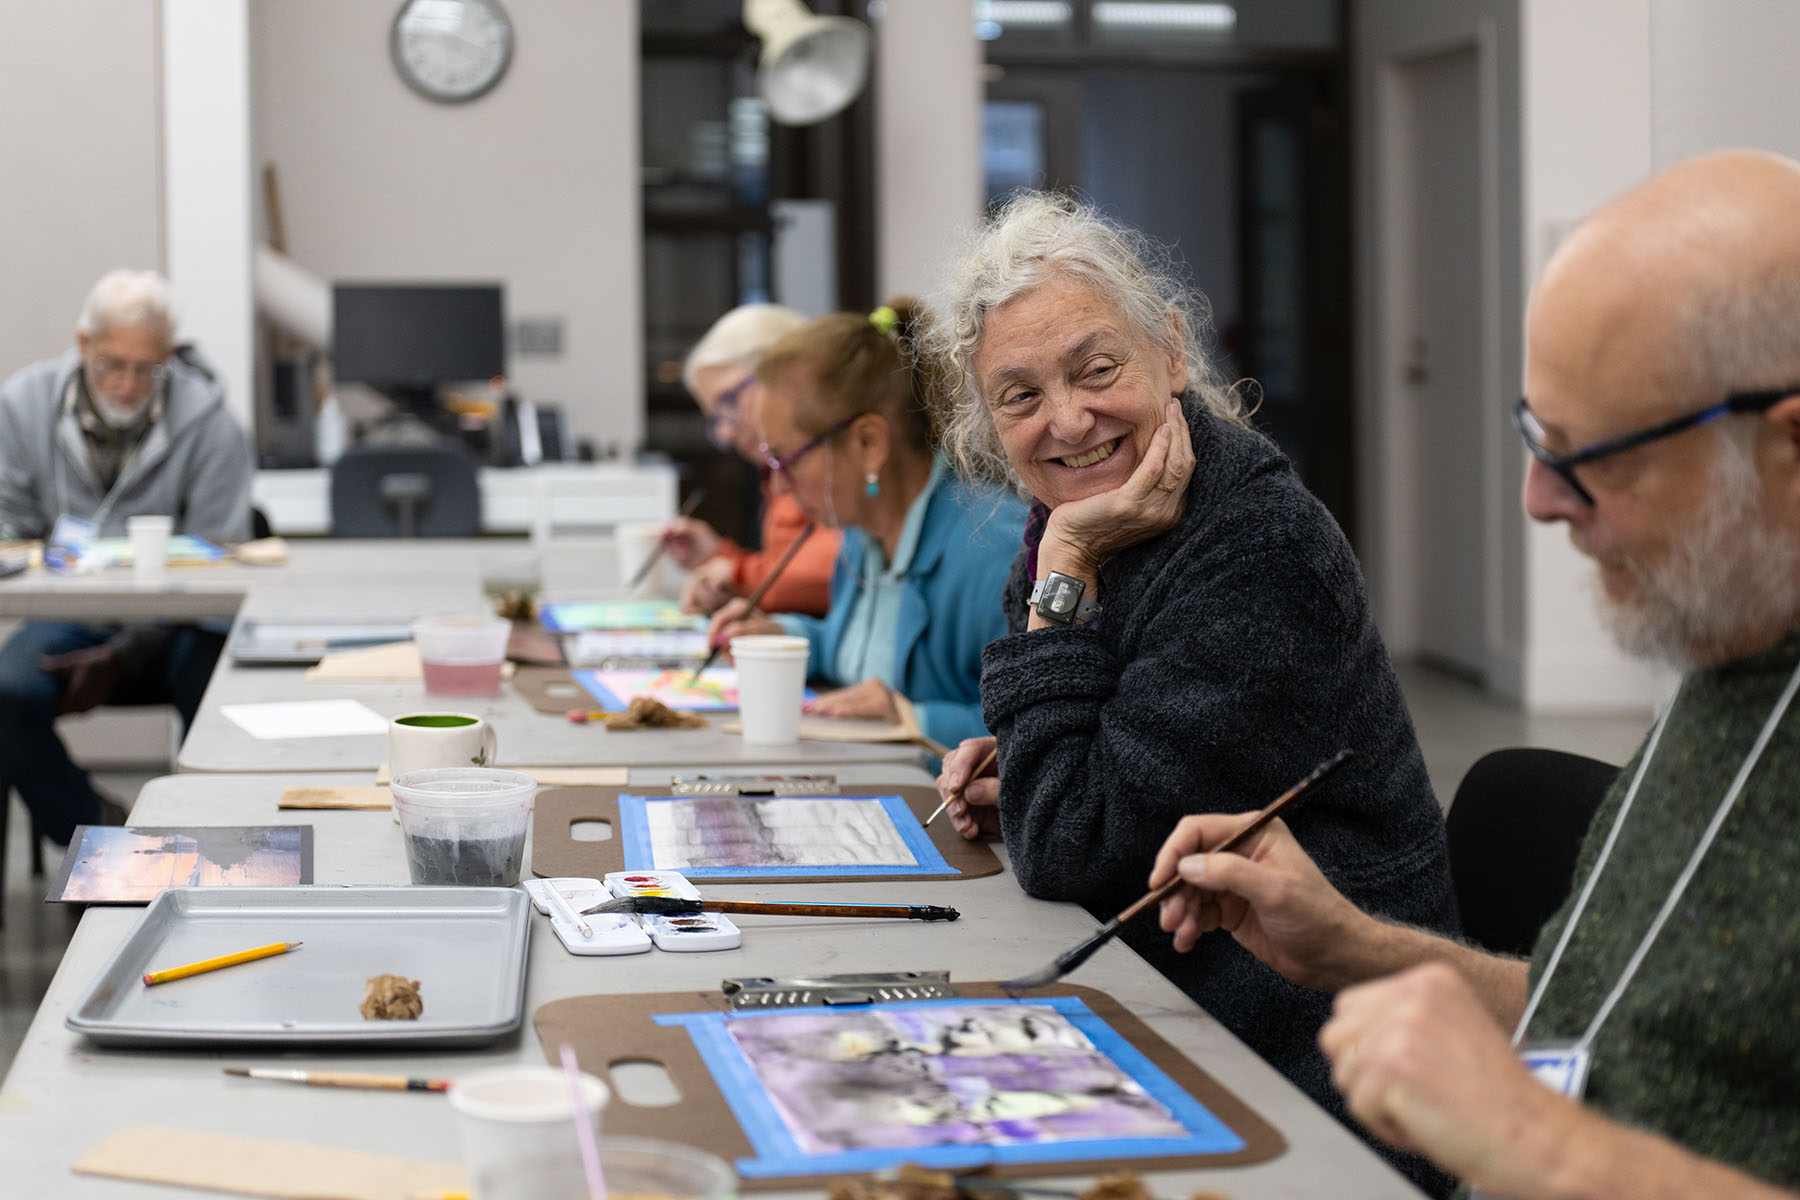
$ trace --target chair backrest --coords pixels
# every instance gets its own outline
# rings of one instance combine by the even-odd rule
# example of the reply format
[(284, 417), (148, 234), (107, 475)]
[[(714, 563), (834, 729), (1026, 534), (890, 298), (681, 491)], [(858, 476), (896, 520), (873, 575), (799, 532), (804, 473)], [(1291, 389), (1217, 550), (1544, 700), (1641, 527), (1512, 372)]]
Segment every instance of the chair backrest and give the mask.
[(345, 452), (331, 468), (331, 507), (333, 534), (342, 537), (471, 537), (480, 532), (480, 502), (476, 460), (467, 449), (455, 443), (358, 445)]
[(1492, 952), (1528, 956), (1544, 923), (1556, 912), (1570, 892), (1579, 849), (1597, 809), (1620, 768), (1585, 756), (1547, 749), (1519, 748), (1492, 752), (1471, 766), (1459, 787), (1446, 819), (1450, 867), (1466, 937)]

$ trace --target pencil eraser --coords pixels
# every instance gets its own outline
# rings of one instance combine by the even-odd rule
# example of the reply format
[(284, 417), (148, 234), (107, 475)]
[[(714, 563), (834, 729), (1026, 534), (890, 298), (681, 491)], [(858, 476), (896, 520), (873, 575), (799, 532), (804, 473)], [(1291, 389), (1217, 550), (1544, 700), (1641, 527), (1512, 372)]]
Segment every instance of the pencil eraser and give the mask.
[(566, 714), (567, 719), (572, 723), (585, 724), (589, 719), (587, 710), (579, 709), (569, 709)]

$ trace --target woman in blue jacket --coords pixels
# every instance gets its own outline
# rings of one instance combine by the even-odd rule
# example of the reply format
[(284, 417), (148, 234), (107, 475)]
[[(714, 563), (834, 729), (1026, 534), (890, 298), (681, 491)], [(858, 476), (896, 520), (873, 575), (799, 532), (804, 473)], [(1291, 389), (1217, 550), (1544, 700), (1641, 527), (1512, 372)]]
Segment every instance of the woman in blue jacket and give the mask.
[(981, 649), (1007, 632), (1000, 599), (1023, 526), (1023, 504), (1006, 492), (963, 482), (935, 450), (926, 370), (913, 353), (913, 326), (922, 313), (915, 301), (901, 298), (865, 317), (845, 312), (823, 317), (783, 337), (757, 364), (760, 392), (757, 413), (773, 493), (791, 493), (811, 521), (845, 531), (832, 579), (830, 611), (822, 618), (789, 615), (771, 619), (735, 600), (714, 616), (714, 638), (783, 631), (810, 640), (809, 675), (840, 686), (818, 697), (808, 711), (823, 716), (894, 720), (893, 691), (911, 699), (925, 735), (946, 744), (984, 733), (979, 692)]

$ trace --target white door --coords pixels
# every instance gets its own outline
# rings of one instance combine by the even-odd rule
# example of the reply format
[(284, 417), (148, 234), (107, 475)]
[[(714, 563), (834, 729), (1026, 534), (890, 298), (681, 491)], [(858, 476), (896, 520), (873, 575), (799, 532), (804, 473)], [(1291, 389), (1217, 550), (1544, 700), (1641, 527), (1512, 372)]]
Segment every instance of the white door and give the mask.
[(1416, 427), (1415, 508), (1418, 534), (1419, 646), (1424, 659), (1479, 680), (1485, 673), (1483, 474), (1484, 400), (1481, 328), (1482, 259), (1477, 54), (1473, 46), (1411, 61), (1400, 68), (1409, 195), (1410, 304), (1398, 331), (1406, 340), (1403, 362)]

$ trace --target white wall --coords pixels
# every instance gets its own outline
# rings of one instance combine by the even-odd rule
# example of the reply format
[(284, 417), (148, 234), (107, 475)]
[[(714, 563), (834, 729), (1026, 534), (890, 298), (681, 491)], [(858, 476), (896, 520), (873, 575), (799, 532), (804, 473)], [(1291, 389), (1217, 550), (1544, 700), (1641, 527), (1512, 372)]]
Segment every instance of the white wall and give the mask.
[(102, 273), (117, 266), (163, 269), (160, 112), (159, 3), (119, 3), (112, 0), (8, 1), (0, 7), (8, 29), (0, 44), (0, 156), (6, 183), (0, 190), (0, 373), (1, 379), (30, 362), (57, 354), (73, 345), (75, 319), (87, 291)]
[(254, 125), (258, 164), (272, 161), (279, 171), (290, 255), (321, 278), (498, 279), (506, 285), (507, 318), (556, 317), (564, 323), (561, 355), (512, 357), (511, 380), (523, 397), (566, 404), (577, 433), (634, 446), (642, 436), (642, 317), (637, 4), (623, 0), (506, 0), (516, 37), (512, 64), (494, 91), (468, 104), (440, 105), (421, 98), (402, 82), (389, 58), (389, 32), (396, 6), (362, 0), (257, 0), (252, 15)]
[(1800, 5), (1791, 0), (1656, 0), (1650, 5), (1649, 32), (1652, 89), (1651, 124), (1653, 162), (1659, 168), (1703, 152), (1735, 146), (1753, 146), (1800, 158), (1800, 92), (1794, 85), (1800, 73)]
[(954, 233), (980, 216), (982, 200), (980, 157), (982, 86), (981, 45), (972, 34), (967, 0), (889, 0), (880, 18), (873, 81), (877, 100), (876, 212), (876, 275), (878, 296), (929, 294)]

